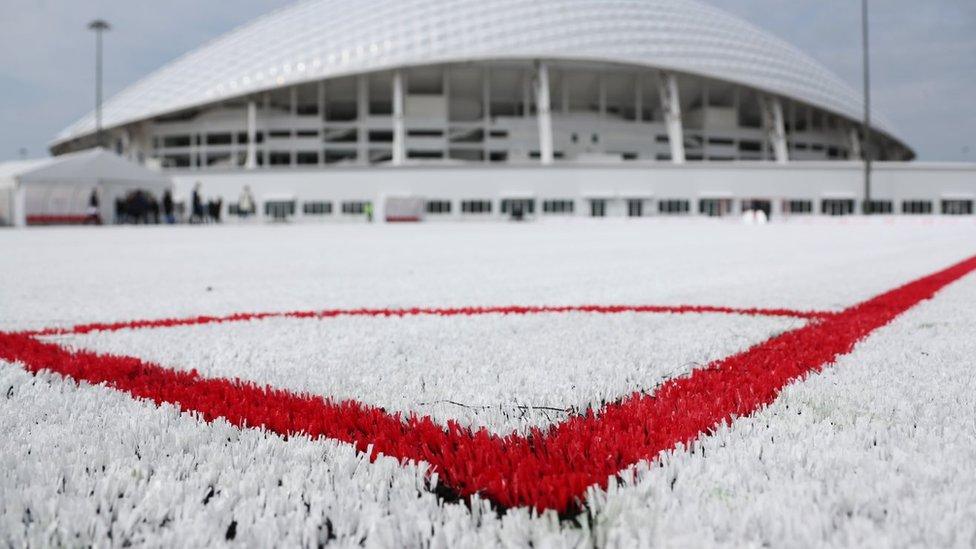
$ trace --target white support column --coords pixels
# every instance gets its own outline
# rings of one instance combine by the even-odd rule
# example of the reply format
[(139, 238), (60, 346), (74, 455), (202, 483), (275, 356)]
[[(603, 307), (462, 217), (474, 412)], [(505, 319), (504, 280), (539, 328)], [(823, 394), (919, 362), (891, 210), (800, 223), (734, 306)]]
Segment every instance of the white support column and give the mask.
[(26, 188), (22, 183), (16, 182), (13, 190), (12, 213), (12, 225), (15, 227), (26, 227)]
[(393, 88), (392, 92), (393, 114), (393, 141), (392, 164), (398, 166), (403, 164), (405, 160), (405, 139), (404, 108), (404, 91), (402, 71), (396, 70), (393, 76)]
[(607, 94), (605, 73), (601, 72), (598, 72), (598, 109), (600, 122), (602, 123), (606, 116), (606, 112)]
[(561, 113), (564, 115), (568, 115), (570, 111), (570, 92), (567, 74), (565, 71), (560, 79)]
[(786, 140), (784, 115), (783, 114), (782, 104), (779, 98), (767, 96), (763, 98), (764, 116), (768, 138), (773, 148), (775, 161), (780, 164), (784, 164), (788, 162), (788, 152)]
[(858, 160), (862, 159), (861, 140), (857, 129), (855, 126), (851, 126), (849, 133), (849, 151), (848, 160)]
[(551, 113), (549, 75), (548, 66), (543, 62), (538, 62), (537, 67), (536, 92), (537, 116), (539, 128), (540, 152), (540, 160), (543, 165), (553, 164), (553, 139)]
[(247, 103), (246, 125), (247, 139), (246, 150), (245, 169), (251, 170), (255, 169), (257, 164), (256, 135), (256, 103), (252, 100)]
[[(318, 123), (320, 134), (320, 136), (324, 136), (325, 128), (324, 124), (325, 118), (325, 110), (326, 106), (325, 97), (325, 81), (319, 81), (317, 87)], [(324, 140), (320, 138), (317, 153), (317, 162), (319, 166), (324, 165)]]
[(490, 154), (490, 129), (491, 125), (490, 86), (490, 81), (491, 73), (489, 67), (484, 67), (482, 73), (482, 90), (483, 140), (483, 160), (488, 163)]
[(369, 164), (368, 137), (369, 100), (368, 83), (366, 75), (361, 75), (357, 77), (357, 126), (358, 130), (357, 149), (358, 158), (357, 163), (362, 164)]
[(297, 164), (297, 134), (296, 130), (298, 125), (297, 122), (297, 86), (292, 86), (290, 89), (290, 141), (290, 166), (295, 167)]
[(635, 123), (641, 123), (643, 118), (643, 80), (642, 76), (639, 72), (635, 77), (635, 107), (634, 111)]
[(670, 73), (661, 73), (659, 80), (659, 92), (666, 124), (671, 151), (672, 163), (681, 164), (685, 163), (685, 157), (680, 101), (676, 77)]
[(131, 136), (129, 128), (125, 128), (122, 132), (120, 138), (122, 145), (122, 155), (129, 160), (133, 160), (133, 157), (131, 147)]

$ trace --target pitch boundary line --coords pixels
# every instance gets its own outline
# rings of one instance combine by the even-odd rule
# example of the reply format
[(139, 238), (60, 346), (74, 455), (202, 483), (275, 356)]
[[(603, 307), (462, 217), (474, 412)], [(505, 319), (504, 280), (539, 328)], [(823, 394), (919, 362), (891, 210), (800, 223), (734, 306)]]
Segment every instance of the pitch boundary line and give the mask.
[(170, 318), (82, 324), (64, 328), (49, 328), (19, 333), (32, 336), (80, 335), (95, 332), (109, 332), (127, 329), (146, 329), (265, 320), (283, 318), (306, 319), (322, 319), (343, 317), (476, 316), (493, 314), (504, 315), (525, 315), (579, 313), (605, 314), (642, 313), (671, 314), (719, 314), (785, 317), (816, 320), (830, 316), (834, 312), (822, 311), (796, 310), (781, 308), (744, 308), (703, 305), (581, 305), (559, 306), (475, 306), (442, 308), (436, 307), (386, 308), (355, 308), (276, 312), (239, 313), (219, 316), (202, 316), (182, 318)]
[[(578, 511), (590, 487), (604, 487), (620, 471), (712, 432), (719, 426), (771, 404), (786, 385), (831, 365), (839, 356), (850, 353), (858, 342), (949, 284), (976, 270), (976, 256), (835, 313), (821, 315), (802, 327), (782, 333), (737, 354), (716, 361), (685, 376), (667, 381), (650, 394), (634, 393), (595, 412), (591, 410), (544, 429), (531, 429), (527, 436), (494, 434), (485, 429), (473, 430), (450, 421), (444, 428), (425, 416), (392, 414), (356, 401), (337, 402), (318, 396), (301, 394), (236, 379), (204, 378), (195, 371), (178, 371), (130, 357), (69, 350), (37, 337), (67, 332), (0, 333), (0, 359), (20, 363), (30, 372), (50, 371), (79, 382), (101, 384), (157, 404), (170, 403), (185, 411), (198, 413), (207, 422), (220, 417), (237, 426), (261, 428), (284, 436), (300, 434), (350, 443), (373, 459), (382, 454), (404, 461), (426, 461), (449, 489), (463, 498), (477, 494), (502, 507), (527, 506), (567, 513)], [(174, 321), (139, 321), (131, 323), (89, 324), (75, 329), (88, 331), (133, 328)], [(232, 321), (248, 314), (225, 317), (198, 317), (193, 323)], [(546, 310), (529, 307), (524, 314), (540, 312), (569, 312), (582, 309), (569, 307)], [(593, 312), (622, 312), (615, 307), (586, 306)], [(506, 307), (473, 309), (438, 309), (442, 311), (476, 310), (498, 312)], [(295, 316), (288, 313), (260, 313), (250, 317)]]

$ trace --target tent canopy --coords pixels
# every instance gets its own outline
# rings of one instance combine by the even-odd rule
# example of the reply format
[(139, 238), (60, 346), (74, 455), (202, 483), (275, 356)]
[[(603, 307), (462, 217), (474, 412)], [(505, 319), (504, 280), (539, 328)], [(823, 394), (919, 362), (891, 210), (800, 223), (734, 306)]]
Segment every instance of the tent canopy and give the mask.
[(0, 181), (6, 181), (8, 187), (14, 182), (24, 185), (41, 184), (75, 184), (96, 185), (109, 183), (116, 184), (128, 184), (134, 187), (157, 189), (170, 188), (172, 182), (166, 176), (136, 164), (102, 148), (98, 148), (42, 159), (0, 163)]
[(139, 165), (102, 148), (98, 148), (49, 158), (0, 163), (0, 225), (14, 225), (85, 222), (93, 217), (90, 202), (94, 192), (99, 199), (97, 213), (100, 219), (112, 219), (115, 214), (115, 201), (137, 190), (161, 197), (165, 191), (172, 189), (172, 182), (168, 177)]

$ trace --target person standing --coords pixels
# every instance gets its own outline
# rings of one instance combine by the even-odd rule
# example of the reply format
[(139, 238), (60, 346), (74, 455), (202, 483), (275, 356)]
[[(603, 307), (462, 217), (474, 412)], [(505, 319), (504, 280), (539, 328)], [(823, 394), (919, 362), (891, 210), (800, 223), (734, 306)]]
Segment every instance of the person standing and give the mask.
[(101, 220), (99, 210), (99, 198), (97, 188), (92, 190), (89, 200), (86, 223), (89, 223), (97, 225), (101, 225)]
[(163, 211), (166, 224), (172, 224), (175, 222), (174, 213), (174, 204), (171, 191), (168, 188), (164, 193), (162, 201)]
[(191, 200), (191, 214), (190, 223), (202, 223), (204, 220), (204, 207), (200, 193), (201, 185), (198, 181), (194, 187)]
[(254, 214), (256, 210), (254, 198), (248, 185), (244, 185), (238, 201), (238, 215), (243, 219)]

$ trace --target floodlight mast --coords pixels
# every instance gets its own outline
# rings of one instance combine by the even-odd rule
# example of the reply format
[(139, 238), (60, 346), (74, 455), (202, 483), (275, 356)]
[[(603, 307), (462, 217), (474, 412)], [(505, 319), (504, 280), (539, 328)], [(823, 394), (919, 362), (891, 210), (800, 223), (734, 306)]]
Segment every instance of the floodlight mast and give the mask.
[(101, 19), (97, 19), (88, 24), (88, 29), (93, 30), (96, 35), (96, 61), (95, 70), (96, 74), (95, 105), (96, 146), (100, 147), (104, 147), (102, 127), (102, 75), (103, 71), (102, 50), (102, 37), (104, 32), (111, 29), (109, 23)]
[(873, 213), (871, 205), (871, 171), (872, 149), (872, 138), (870, 104), (870, 76), (869, 53), (868, 14), (868, 0), (862, 0), (862, 39), (863, 69), (864, 117), (863, 126), (864, 136), (862, 150), (862, 154), (864, 162), (864, 191), (863, 212), (867, 215)]

